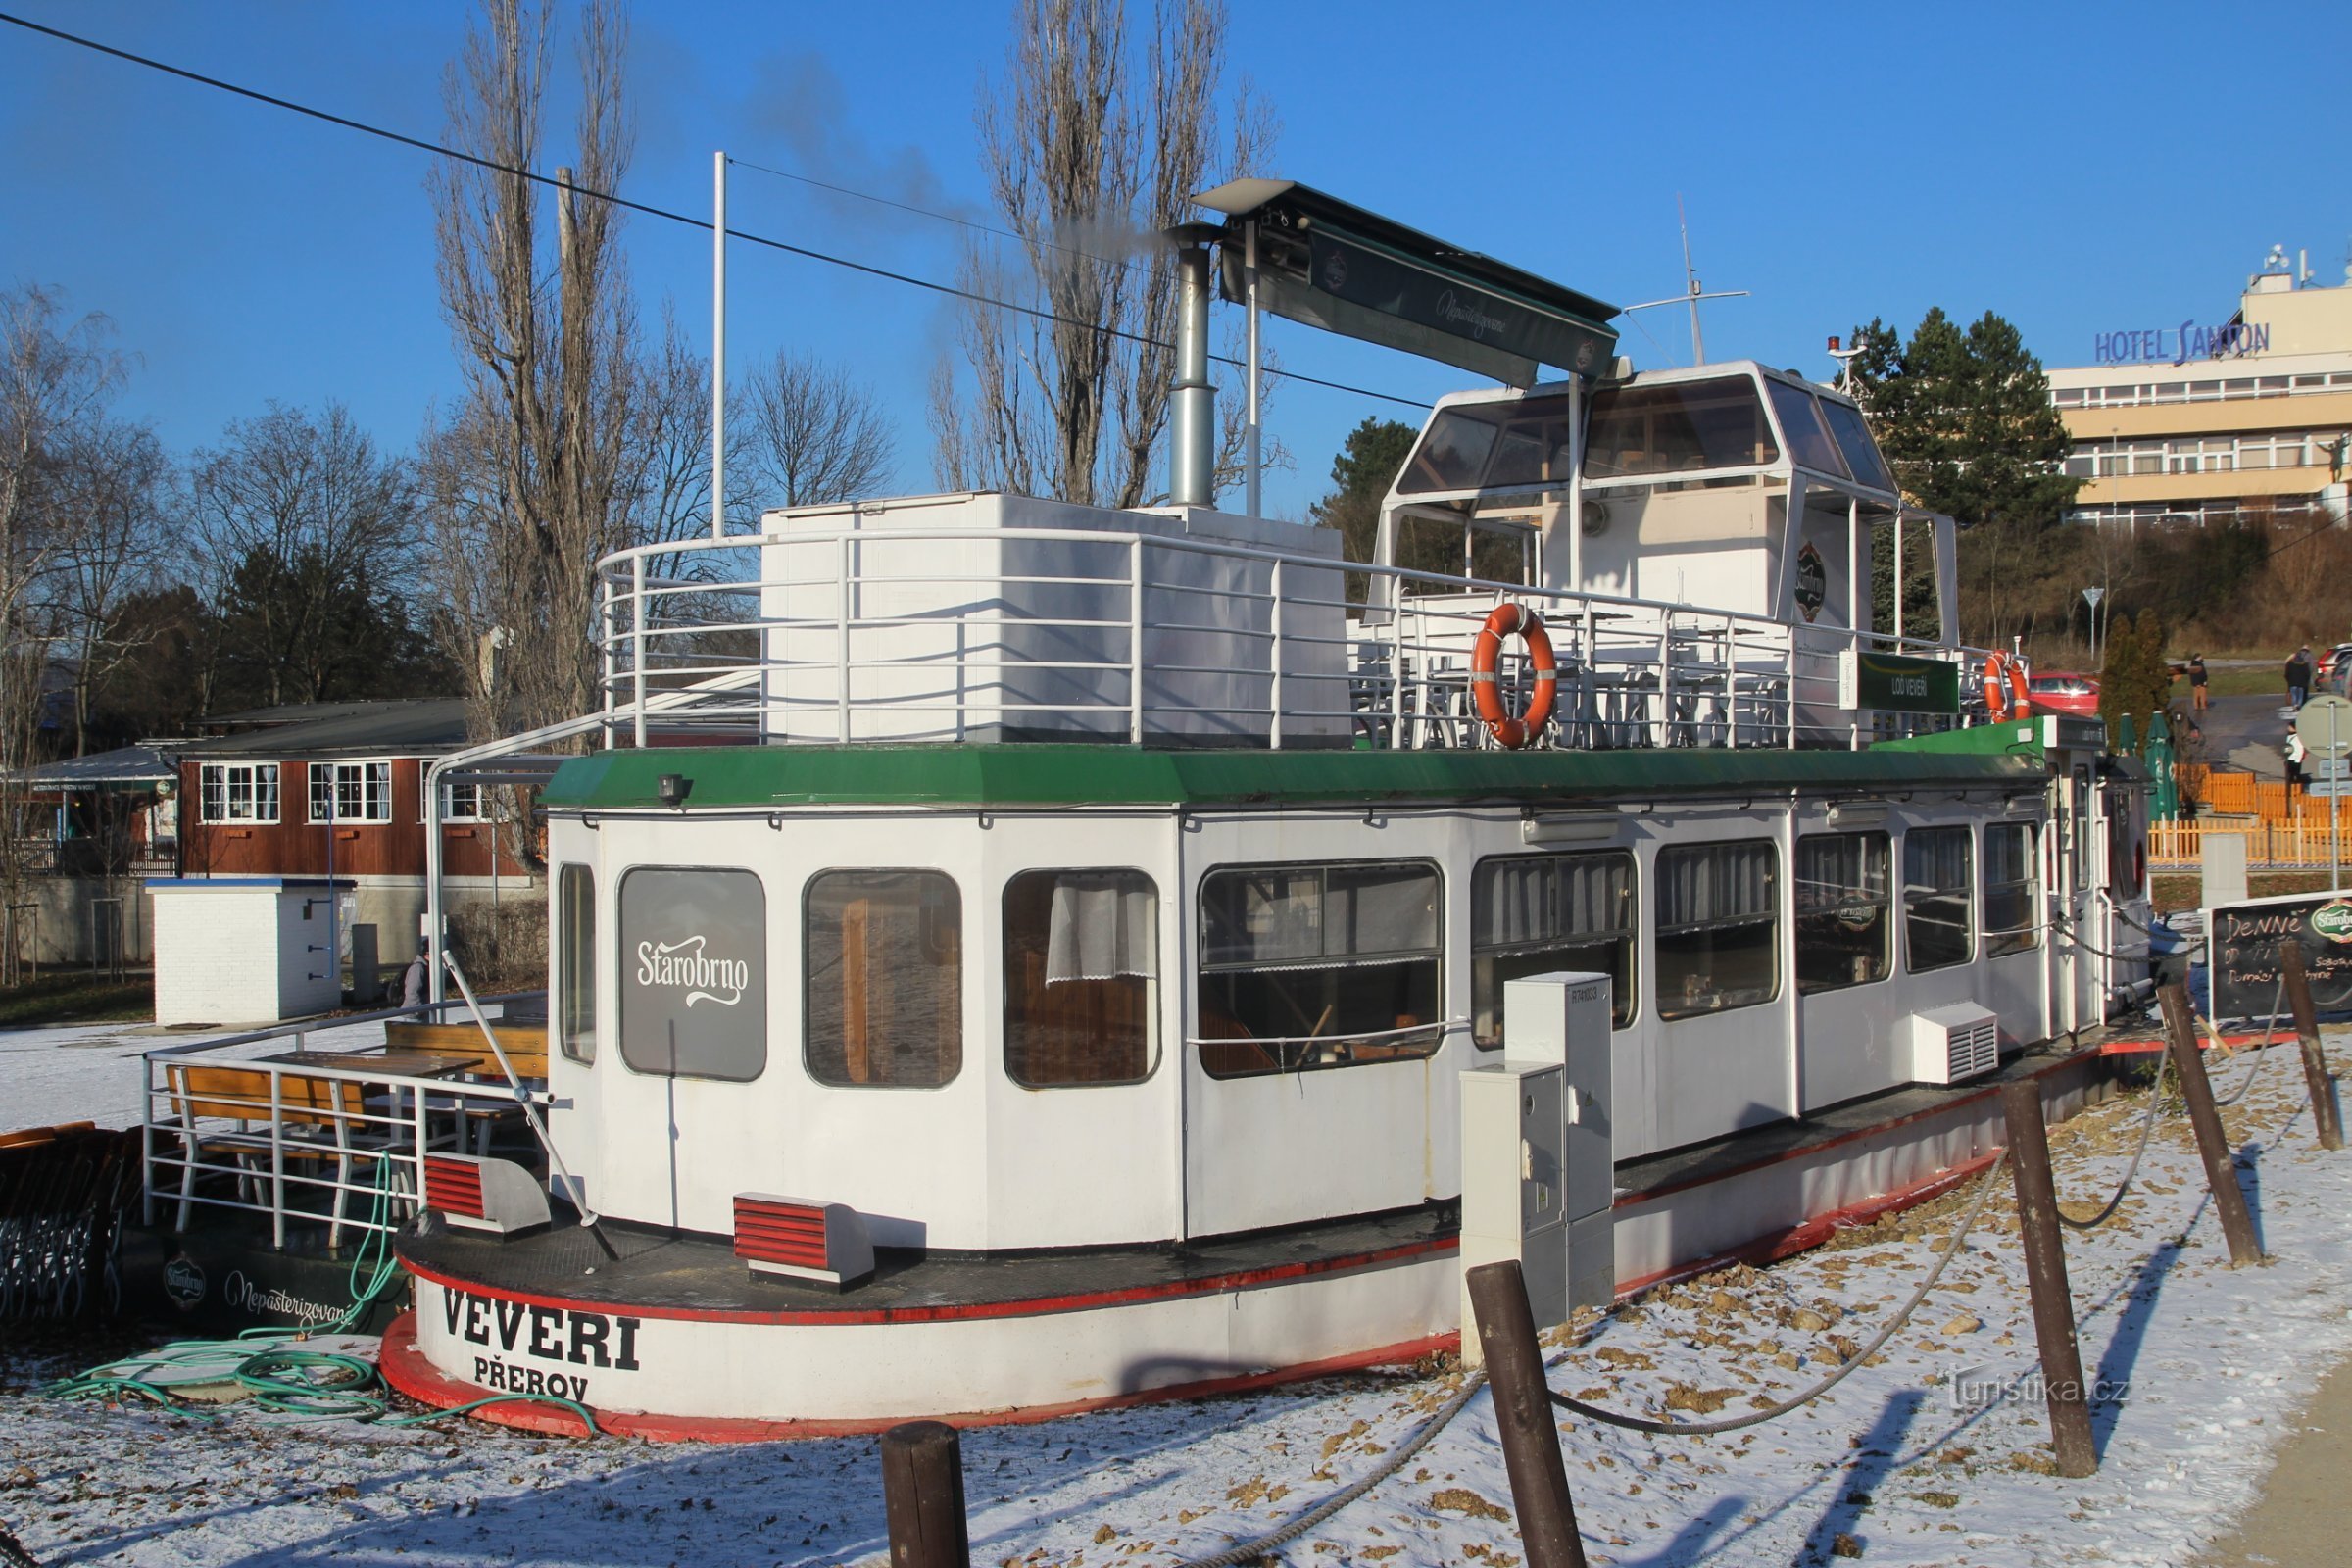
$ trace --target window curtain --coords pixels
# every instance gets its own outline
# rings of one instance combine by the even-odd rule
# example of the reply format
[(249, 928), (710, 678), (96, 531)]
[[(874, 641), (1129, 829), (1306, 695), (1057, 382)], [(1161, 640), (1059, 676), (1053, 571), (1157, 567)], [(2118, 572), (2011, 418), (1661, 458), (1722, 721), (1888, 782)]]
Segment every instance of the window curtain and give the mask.
[(1156, 978), (1156, 897), (1149, 880), (1130, 873), (1063, 873), (1056, 876), (1050, 906), (1045, 977), (1048, 984), (1125, 977)]
[(1798, 913), (1831, 913), (1855, 905), (1881, 905), (1888, 901), (1889, 858), (1886, 836), (1876, 834), (1807, 836), (1798, 840), (1795, 895)]
[(1737, 843), (1672, 847), (1659, 851), (1656, 870), (1659, 930), (1688, 930), (1695, 927), (1770, 919), (1775, 915), (1774, 846), (1765, 840)]
[(1504, 947), (1546, 942), (1565, 936), (1609, 937), (1629, 932), (1632, 922), (1632, 858), (1613, 853), (1493, 860), (1480, 865), (1473, 887), (1473, 938), (1478, 947)]
[(1934, 893), (1966, 893), (1970, 885), (1970, 831), (1964, 827), (1926, 829), (1914, 829), (1905, 836), (1905, 876), (1907, 893), (1915, 895)]

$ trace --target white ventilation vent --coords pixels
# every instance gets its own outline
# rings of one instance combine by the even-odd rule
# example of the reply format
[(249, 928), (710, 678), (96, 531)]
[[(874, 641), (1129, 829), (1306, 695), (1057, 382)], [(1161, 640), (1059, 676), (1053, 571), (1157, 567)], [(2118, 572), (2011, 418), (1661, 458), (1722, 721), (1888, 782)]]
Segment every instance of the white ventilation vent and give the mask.
[(1945, 1085), (1961, 1082), (1994, 1070), (1999, 1063), (1999, 1028), (1996, 1014), (1974, 1004), (1961, 1004), (1923, 1011), (1910, 1016), (1910, 1082)]

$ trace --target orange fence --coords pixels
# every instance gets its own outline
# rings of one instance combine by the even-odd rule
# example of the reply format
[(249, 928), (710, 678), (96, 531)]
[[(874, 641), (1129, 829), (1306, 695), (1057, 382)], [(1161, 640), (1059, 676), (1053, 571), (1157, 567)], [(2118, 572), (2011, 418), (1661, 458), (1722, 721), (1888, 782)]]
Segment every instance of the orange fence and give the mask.
[[(2282, 821), (2199, 819), (2194, 821), (2150, 823), (2147, 856), (2152, 866), (2167, 869), (2194, 868), (2202, 864), (2204, 841), (2209, 834), (2243, 837), (2250, 869), (2292, 869), (2327, 868), (2331, 862), (2331, 833), (2325, 799), (2310, 803), (2320, 808), (2295, 820)], [(2352, 853), (2352, 803), (2348, 803), (2342, 825), (2345, 849)]]
[(2183, 794), (2198, 803), (2202, 814), (2220, 817), (2252, 817), (2268, 823), (2315, 822), (2324, 826), (2328, 818), (2328, 799), (2296, 792), (2291, 795), (2284, 780), (2265, 778), (2243, 770), (2181, 766), (2178, 775)]

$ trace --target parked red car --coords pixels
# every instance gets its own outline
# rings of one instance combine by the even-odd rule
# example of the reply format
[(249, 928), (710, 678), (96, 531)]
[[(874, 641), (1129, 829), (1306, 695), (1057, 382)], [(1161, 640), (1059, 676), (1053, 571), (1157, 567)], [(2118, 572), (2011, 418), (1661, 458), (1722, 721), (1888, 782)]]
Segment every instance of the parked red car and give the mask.
[(2067, 671), (2046, 671), (2034, 674), (2029, 683), (2030, 702), (2034, 709), (2085, 716), (2097, 716), (2099, 709), (2099, 681), (2095, 675)]

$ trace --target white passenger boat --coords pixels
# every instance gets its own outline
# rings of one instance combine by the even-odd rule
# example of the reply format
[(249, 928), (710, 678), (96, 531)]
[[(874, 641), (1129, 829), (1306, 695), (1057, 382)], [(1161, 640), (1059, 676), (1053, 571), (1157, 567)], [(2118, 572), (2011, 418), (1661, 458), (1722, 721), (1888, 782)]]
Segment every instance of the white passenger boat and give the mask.
[[(1276, 310), (1354, 329), (1519, 333), (1570, 373), (1445, 399), (1384, 501), (1377, 561), (1353, 564), (1329, 532), (1217, 510), (1198, 403), (1181, 412), (1171, 504), (1126, 512), (992, 494), (923, 496), (770, 513), (758, 535), (623, 553), (603, 562), (603, 748), (564, 763), (547, 786), (552, 966), (542, 1089), (550, 1149), (508, 1130), (487, 1147), (435, 1135), (430, 1085), (385, 1157), (430, 1211), (399, 1233), (415, 1299), (386, 1342), (385, 1370), (432, 1402), (525, 1396), (491, 1418), (659, 1434), (768, 1436), (881, 1425), (914, 1415), (1012, 1419), (1414, 1357), (1453, 1343), (1464, 1242), (1465, 1176), (1492, 1136), (1528, 1217), (1500, 1246), (1556, 1225), (1554, 1315), (1733, 1256), (1766, 1256), (1940, 1189), (1981, 1166), (1998, 1140), (1992, 1083), (2042, 1076), (2060, 1109), (2101, 1083), (2096, 1059), (2065, 1049), (2145, 988), (2141, 782), (2097, 724), (2011, 707), (1994, 656), (1960, 645), (1950, 520), (1908, 514), (1849, 399), (1747, 362), (1635, 374), (1614, 359), (1608, 307), (1291, 185), (1251, 182), (1214, 194), (1229, 275), (1253, 224)], [(201, 1131), (157, 1065), (152, 1187), (203, 1203)], [(1488, 1122), (1481, 1086), (1511, 1063), (1558, 1066), (1557, 1132)], [(1208, 251), (1189, 253), (1181, 379), (1204, 368)], [(1889, 614), (1896, 578), (1932, 562), (1933, 600)]]

